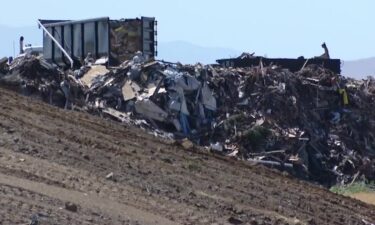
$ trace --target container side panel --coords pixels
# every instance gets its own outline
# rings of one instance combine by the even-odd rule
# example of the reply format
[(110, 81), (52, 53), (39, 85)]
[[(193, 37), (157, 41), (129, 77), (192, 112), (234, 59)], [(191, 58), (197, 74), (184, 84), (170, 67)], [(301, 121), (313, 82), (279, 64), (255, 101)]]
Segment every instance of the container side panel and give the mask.
[(84, 56), (85, 56), (89, 53), (90, 53), (94, 56), (95, 56), (96, 50), (95, 26), (95, 22), (92, 22), (84, 24)]
[(109, 25), (107, 21), (101, 21), (103, 22), (98, 22), (98, 52), (99, 56), (108, 56), (109, 48), (108, 41), (109, 43), (109, 35), (108, 37), (109, 31)]
[(69, 55), (72, 55), (72, 50), (71, 48), (72, 44), (72, 40), (71, 35), (72, 30), (70, 25), (65, 25), (64, 28), (64, 48)]
[(82, 46), (81, 41), (82, 39), (81, 24), (74, 24), (73, 28), (74, 32), (73, 44), (74, 48), (73, 50), (74, 56), (78, 59), (80, 59), (82, 54)]
[[(43, 33), (43, 54), (45, 59), (50, 60), (52, 59), (52, 41), (50, 37), (44, 32)], [(52, 28), (47, 28), (48, 32), (52, 34)]]
[[(62, 54), (63, 54), (60, 48), (54, 43), (54, 60), (57, 62), (61, 62), (62, 60)], [(57, 26), (56, 28), (55, 26), (54, 37), (62, 46), (62, 28), (61, 26)]]
[(146, 58), (153, 58), (155, 55), (155, 18), (142, 17), (142, 49), (143, 53)]

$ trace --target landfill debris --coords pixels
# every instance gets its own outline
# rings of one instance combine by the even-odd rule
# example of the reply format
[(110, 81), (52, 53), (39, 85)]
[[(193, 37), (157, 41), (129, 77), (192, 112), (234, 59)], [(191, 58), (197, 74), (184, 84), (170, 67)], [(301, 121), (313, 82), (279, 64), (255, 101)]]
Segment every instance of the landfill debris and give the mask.
[(15, 59), (9, 66), (9, 71), (0, 77), (0, 83), (16, 90), (25, 95), (36, 97), (56, 106), (83, 111), (139, 127), (156, 136), (180, 140), (184, 149), (191, 149), (194, 145), (203, 146), (215, 152), (251, 162), (285, 170), (297, 177), (330, 186), (339, 183), (350, 183), (354, 178), (375, 179), (374, 157), (375, 153), (375, 114), (373, 110), (375, 97), (375, 79), (357, 80), (343, 77), (317, 65), (307, 65), (298, 72), (291, 72), (287, 69), (276, 66), (255, 66), (247, 68), (226, 68), (215, 65), (185, 65), (160, 61), (146, 61), (139, 51), (133, 59), (125, 61), (119, 66), (107, 68), (101, 65), (86, 65), (74, 71), (62, 69), (49, 63), (39, 56), (27, 56)]
[(218, 142), (214, 143), (211, 143), (210, 147), (211, 149), (212, 150), (220, 152), (222, 152), (224, 148), (222, 144)]
[(112, 21), (111, 24), (110, 40), (111, 46), (111, 51), (115, 58), (119, 59), (120, 61), (124, 61), (129, 59), (129, 52), (135, 52), (139, 49), (142, 49), (140, 39), (141, 34), (142, 36), (142, 26), (141, 28), (142, 21), (138, 19), (133, 20), (119, 21)]
[(366, 225), (373, 225), (375, 224), (367, 221), (368, 220), (362, 219), (362, 220), (363, 224)]
[(106, 174), (106, 179), (108, 180), (112, 180), (114, 177), (114, 173), (113, 172), (109, 173), (107, 176)]
[(191, 141), (187, 139), (183, 139), (181, 143), (181, 145), (184, 149), (189, 150), (191, 150), (194, 146), (194, 145)]
[(39, 225), (39, 218), (37, 214), (33, 214), (31, 218), (31, 223), (30, 221), (29, 225)]
[(232, 224), (236, 225), (241, 224), (243, 224), (243, 221), (239, 219), (232, 217), (231, 216), (228, 220), (229, 223)]
[(65, 205), (65, 209), (72, 212), (77, 212), (78, 210), (78, 206), (75, 204), (70, 202), (66, 202)]
[[(88, 71), (84, 74), (84, 76), (80, 78), (80, 79), (84, 85), (86, 85), (89, 89), (92, 85), (92, 84), (98, 76), (102, 76), (108, 73), (109, 72), (106, 68), (105, 66), (91, 66)], [(75, 77), (78, 78), (80, 77)]]
[(3, 74), (8, 72), (8, 59), (9, 58), (5, 57), (1, 59), (0, 60), (0, 73), (4, 73)]

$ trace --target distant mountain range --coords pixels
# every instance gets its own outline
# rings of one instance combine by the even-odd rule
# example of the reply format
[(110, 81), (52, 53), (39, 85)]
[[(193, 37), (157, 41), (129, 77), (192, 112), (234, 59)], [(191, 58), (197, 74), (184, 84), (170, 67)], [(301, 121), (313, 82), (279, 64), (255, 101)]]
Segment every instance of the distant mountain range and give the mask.
[(355, 78), (365, 78), (368, 76), (375, 76), (375, 57), (371, 57), (373, 58), (362, 59), (353, 61), (343, 61), (342, 64), (342, 73), (343, 75)]
[(239, 56), (242, 52), (231, 49), (215, 47), (204, 47), (193, 44), (188, 42), (182, 41), (175, 41), (171, 42), (160, 42), (158, 48), (159, 55), (158, 53), (158, 58), (163, 60), (176, 62), (177, 61), (184, 63), (193, 64), (200, 62), (205, 64), (209, 64), (216, 63), (216, 59), (226, 58), (230, 58)]
[[(158, 48), (158, 59), (162, 59), (166, 61), (178, 62), (192, 64), (199, 62), (206, 64), (215, 63), (217, 59), (237, 57), (243, 52), (240, 51), (226, 48), (214, 47), (206, 47), (200, 46), (184, 41), (161, 42), (160, 41)], [(19, 47), (18, 40), (21, 35), (25, 37), (25, 43), (29, 43), (35, 45), (42, 45), (42, 31), (38, 29), (37, 25), (30, 27), (9, 27), (0, 25), (0, 50), (0, 58), (3, 56), (13, 56), (14, 52), (17, 55), (19, 51)], [(346, 76), (357, 78), (364, 78), (370, 75), (375, 76), (375, 57), (371, 58), (351, 61), (342, 61), (342, 74)]]

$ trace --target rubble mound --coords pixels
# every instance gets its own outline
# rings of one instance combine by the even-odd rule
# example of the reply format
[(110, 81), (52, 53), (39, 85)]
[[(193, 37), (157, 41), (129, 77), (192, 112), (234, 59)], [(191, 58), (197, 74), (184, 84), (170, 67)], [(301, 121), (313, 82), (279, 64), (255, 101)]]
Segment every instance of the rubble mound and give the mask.
[(45, 62), (43, 58), (29, 57), (20, 59), (9, 66), (9, 72), (0, 78), (1, 84), (8, 84), (16, 79), (12, 84), (27, 95), (40, 96), (51, 104), (84, 111), (118, 120), (125, 123), (138, 126), (158, 136), (176, 139), (188, 138), (198, 146), (203, 146), (217, 153), (285, 170), (300, 178), (317, 182), (329, 186), (339, 182), (346, 183), (359, 179), (374, 179), (374, 114), (372, 110), (374, 103), (375, 80), (371, 78), (359, 81), (343, 77), (317, 65), (309, 65), (294, 73), (274, 65), (248, 68), (225, 68), (214, 65), (186, 65), (156, 61), (147, 61), (140, 55), (136, 55), (133, 60), (127, 61), (118, 67), (107, 68), (102, 65), (86, 65), (75, 71), (63, 71)]

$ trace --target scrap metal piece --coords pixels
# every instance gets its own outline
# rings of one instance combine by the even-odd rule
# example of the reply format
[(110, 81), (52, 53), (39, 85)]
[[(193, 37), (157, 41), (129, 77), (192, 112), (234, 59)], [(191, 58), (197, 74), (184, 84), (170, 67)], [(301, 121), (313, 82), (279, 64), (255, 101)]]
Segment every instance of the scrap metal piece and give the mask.
[(143, 115), (146, 118), (148, 118), (156, 120), (162, 122), (166, 122), (168, 117), (168, 113), (163, 110), (149, 99), (142, 99), (144, 100), (140, 100), (135, 103), (135, 111), (139, 114)]
[(128, 101), (137, 97), (138, 95), (138, 93), (137, 93), (140, 89), (138, 85), (129, 80), (127, 81), (126, 81), (122, 88), (122, 92), (124, 101)]
[(101, 75), (104, 75), (108, 73), (109, 71), (105, 66), (97, 65), (93, 66), (92, 66), (90, 70), (80, 79), (83, 83), (85, 85), (89, 88), (91, 88), (92, 85), (95, 78)]

